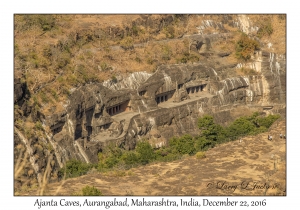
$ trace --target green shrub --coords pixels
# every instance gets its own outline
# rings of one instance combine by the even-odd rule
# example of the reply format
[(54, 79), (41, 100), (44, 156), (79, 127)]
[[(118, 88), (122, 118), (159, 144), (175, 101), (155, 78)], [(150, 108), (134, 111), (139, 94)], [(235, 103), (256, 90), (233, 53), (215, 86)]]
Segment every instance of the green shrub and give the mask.
[(116, 157), (112, 155), (113, 156), (109, 156), (107, 159), (106, 157), (105, 164), (107, 168), (111, 168), (118, 164), (119, 163), (119, 159)]
[(59, 170), (59, 176), (62, 177), (63, 177), (66, 172), (66, 178), (68, 178), (77, 177), (85, 174), (94, 166), (91, 164), (84, 163), (78, 160), (72, 159), (73, 160), (69, 160), (64, 167)]
[(196, 150), (194, 145), (195, 143), (195, 142), (192, 136), (188, 135), (185, 135), (179, 138), (173, 137), (174, 138), (170, 139), (169, 144), (172, 149), (175, 153), (178, 153), (182, 155), (185, 154), (191, 155), (195, 153)]
[(254, 123), (250, 121), (245, 117), (243, 117), (236, 119), (228, 128), (228, 132), (230, 136), (236, 137), (241, 136), (255, 132), (256, 127)]
[(198, 119), (198, 127), (201, 131), (201, 136), (210, 141), (222, 141), (225, 139), (226, 135), (223, 127), (219, 125), (214, 123), (213, 117), (209, 115), (204, 115), (203, 117)]
[(214, 147), (215, 143), (215, 142), (208, 140), (204, 137), (199, 137), (201, 136), (197, 137), (196, 136), (196, 140), (195, 147), (197, 151), (207, 150), (208, 149)]
[(117, 165), (121, 160), (122, 155), (123, 153), (121, 149), (115, 146), (110, 145), (101, 153), (98, 154), (98, 158), (99, 160), (97, 169), (100, 171), (103, 171), (107, 169), (110, 169)]
[(93, 186), (91, 187), (87, 185), (86, 187), (82, 188), (82, 195), (85, 196), (101, 196), (103, 195), (102, 192)]
[(196, 150), (198, 151), (205, 150), (213, 146), (217, 143), (221, 143), (236, 139), (242, 136), (249, 135), (255, 135), (259, 133), (266, 132), (269, 127), (281, 116), (277, 115), (270, 115), (266, 117), (260, 117), (258, 111), (249, 116), (244, 116), (237, 119), (233, 122), (227, 127), (223, 127), (220, 125), (214, 123), (213, 117), (209, 115), (205, 115), (201, 118), (199, 118), (198, 122), (198, 126), (201, 131), (201, 135), (198, 137), (196, 137)]
[[(215, 123), (213, 117), (209, 115), (205, 115), (198, 120), (198, 126), (201, 131), (200, 135), (195, 137), (188, 135), (184, 135), (180, 137), (174, 137), (170, 139), (168, 147), (164, 147), (154, 150), (148, 141), (144, 141), (138, 142), (135, 151), (126, 151), (114, 145), (110, 145), (102, 152), (98, 154), (99, 159), (98, 168), (99, 171), (105, 171), (110, 170), (116, 166), (125, 166), (125, 168), (130, 168), (137, 165), (143, 164), (147, 164), (150, 162), (155, 160), (160, 161), (172, 161), (180, 159), (196, 153), (196, 158), (200, 159), (205, 158), (205, 151), (210, 148), (212, 148), (217, 144), (236, 139), (242, 136), (249, 135), (254, 135), (266, 131), (271, 126), (273, 122), (279, 118), (279, 115), (270, 115), (267, 117), (261, 117), (257, 111), (251, 115), (238, 118), (227, 127), (223, 127)], [(69, 164), (67, 168), (70, 171), (82, 171), (82, 168), (76, 163)], [(118, 176), (123, 176), (124, 172), (121, 171)]]
[(155, 159), (155, 155), (154, 151), (149, 142), (145, 141), (141, 141), (143, 142), (138, 142), (137, 147), (136, 145), (136, 150), (139, 155), (140, 162), (143, 164), (146, 164)]
[(134, 48), (133, 43), (134, 45), (134, 41), (132, 37), (128, 36), (121, 40), (120, 45), (123, 49), (128, 50), (128, 49), (132, 49)]
[(39, 121), (37, 121), (35, 125), (35, 128), (39, 130), (43, 130), (43, 127), (41, 122)]
[(124, 160), (125, 164), (128, 165), (133, 165), (139, 163), (139, 159), (138, 155), (134, 152), (132, 151), (131, 151), (124, 153), (122, 156), (122, 160)]
[(236, 44), (236, 48), (235, 46), (236, 51), (236, 55), (238, 59), (241, 59), (246, 61), (250, 59), (252, 54), (254, 53), (254, 51), (259, 49), (259, 44), (257, 41), (250, 38), (245, 34), (242, 34), (240, 38)]
[(163, 157), (160, 159), (158, 159), (165, 162), (177, 160), (181, 158), (181, 156), (182, 155), (178, 154), (169, 153), (168, 155)]
[(202, 159), (206, 157), (205, 152), (199, 151), (201, 152), (197, 152), (196, 155), (197, 160), (198, 159)]
[(257, 120), (257, 124), (258, 122), (259, 126), (262, 126), (266, 128), (270, 128), (270, 127), (276, 120), (280, 118), (280, 115), (269, 115), (266, 117), (259, 117)]
[(268, 21), (263, 21), (257, 32), (257, 36), (260, 38), (262, 38), (262, 37), (267, 35), (269, 36), (273, 33), (273, 29), (272, 25), (271, 20), (266, 20)]

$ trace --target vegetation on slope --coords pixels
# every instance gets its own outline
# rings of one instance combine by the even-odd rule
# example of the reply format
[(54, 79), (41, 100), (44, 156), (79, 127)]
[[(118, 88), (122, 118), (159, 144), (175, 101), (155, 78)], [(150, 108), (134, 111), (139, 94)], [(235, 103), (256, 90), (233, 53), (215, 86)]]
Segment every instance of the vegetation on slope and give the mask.
[(239, 40), (237, 41), (236, 46), (236, 55), (238, 59), (242, 59), (245, 61), (249, 60), (256, 50), (259, 50), (259, 44), (257, 41), (250, 38), (245, 34), (242, 34)]
[[(127, 169), (157, 161), (171, 161), (182, 158), (186, 156), (196, 155), (197, 159), (205, 158), (205, 151), (219, 144), (237, 139), (249, 135), (256, 135), (260, 133), (268, 131), (269, 127), (281, 116), (277, 115), (260, 116), (258, 112), (256, 112), (249, 116), (244, 116), (237, 119), (228, 126), (224, 127), (215, 123), (213, 117), (209, 115), (205, 115), (198, 119), (199, 135), (193, 136), (187, 134), (182, 136), (169, 139), (168, 145), (160, 148), (159, 149), (153, 148), (147, 140), (138, 142), (135, 150), (129, 151), (113, 146), (107, 147), (106, 150), (98, 154), (99, 160), (97, 167), (97, 170), (103, 172), (115, 169)], [(63, 171), (67, 171), (67, 177), (76, 177), (87, 173), (89, 169), (96, 166), (92, 164), (81, 163), (77, 161), (72, 160), (67, 163), (65, 168), (61, 169), (61, 175)]]

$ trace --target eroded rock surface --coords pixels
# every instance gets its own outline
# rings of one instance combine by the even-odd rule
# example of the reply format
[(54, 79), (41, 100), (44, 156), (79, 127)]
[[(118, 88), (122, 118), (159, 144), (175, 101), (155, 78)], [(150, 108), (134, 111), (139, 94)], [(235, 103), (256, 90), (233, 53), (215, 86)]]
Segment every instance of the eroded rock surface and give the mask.
[[(285, 85), (286, 76), (285, 71), (285, 57), (279, 55), (257, 52), (256, 62), (260, 62), (260, 69), (253, 69), (262, 73), (254, 76), (237, 76), (223, 79), (222, 69), (218, 69), (209, 63), (201, 63), (160, 66), (153, 75), (141, 73), (132, 74), (127, 78), (121, 78), (115, 83), (107, 81), (102, 84), (89, 84), (77, 89), (71, 94), (69, 103), (65, 111), (57, 115), (49, 116), (46, 121), (52, 130), (52, 139), (57, 145), (57, 153), (62, 154), (62, 162), (74, 158), (89, 162), (97, 162), (97, 155), (106, 145), (113, 144), (128, 149), (133, 149), (139, 139), (148, 139), (158, 145), (166, 144), (169, 138), (175, 135), (181, 135), (185, 133), (198, 133), (197, 119), (205, 113), (214, 115), (217, 123), (226, 124), (233, 120), (231, 113), (236, 107), (247, 107), (247, 109), (260, 110), (271, 106), (274, 112), (284, 113), (286, 92)], [(241, 67), (237, 64), (233, 69)]]

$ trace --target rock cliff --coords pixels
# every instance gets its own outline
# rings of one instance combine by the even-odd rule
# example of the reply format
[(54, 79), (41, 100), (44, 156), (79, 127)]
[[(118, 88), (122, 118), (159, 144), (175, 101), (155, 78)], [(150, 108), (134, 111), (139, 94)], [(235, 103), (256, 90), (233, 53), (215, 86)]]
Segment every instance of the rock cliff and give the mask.
[[(285, 57), (270, 53), (259, 52), (255, 62), (260, 62), (260, 68), (254, 71), (260, 71), (258, 75), (246, 76), (237, 76), (220, 80), (222, 71), (215, 70), (215, 67), (208, 64), (198, 63), (160, 66), (157, 71), (150, 76), (142, 73), (131, 75), (107, 87), (109, 83), (86, 85), (77, 89), (71, 94), (69, 104), (61, 115), (49, 116), (46, 123), (51, 129), (57, 152), (63, 154), (60, 162), (64, 162), (69, 159), (76, 158), (86, 161), (97, 162), (97, 153), (101, 152), (104, 146), (112, 143), (127, 149), (134, 149), (136, 142), (142, 139), (148, 139), (166, 143), (171, 136), (187, 133), (197, 133), (197, 119), (206, 112), (215, 115), (218, 122), (225, 124), (232, 120), (231, 111), (238, 107), (244, 106), (250, 109), (263, 110), (264, 107), (272, 106), (274, 111), (278, 112), (285, 107), (285, 97), (286, 93), (285, 84), (286, 79), (285, 68)], [(68, 152), (62, 152), (68, 146)], [(128, 82), (135, 78), (135, 82)], [(241, 68), (238, 64), (235, 68)]]
[[(170, 137), (187, 133), (198, 134), (197, 119), (205, 114), (211, 114), (217, 122), (226, 125), (237, 117), (252, 111), (265, 111), (279, 113), (285, 117), (286, 99), (286, 55), (272, 52), (264, 43), (262, 49), (256, 50), (254, 55), (247, 62), (231, 61), (226, 58), (235, 52), (229, 50), (217, 48), (220, 43), (225, 43), (235, 34), (228, 27), (240, 30), (247, 34), (256, 33), (259, 29), (244, 15), (233, 16), (224, 15), (220, 21), (210, 20), (204, 20), (197, 28), (198, 34), (184, 34), (176, 39), (180, 40), (189, 39), (189, 50), (201, 56), (201, 59), (191, 63), (169, 64), (159, 65), (154, 72), (147, 71), (118, 75), (114, 78), (103, 82), (91, 82), (70, 89), (68, 100), (62, 102), (63, 109), (52, 114), (35, 111), (35, 107), (25, 102), (31, 97), (26, 83), (18, 79), (14, 81), (14, 105), (22, 108), (15, 112), (15, 118), (29, 117), (34, 122), (41, 121), (41, 125), (35, 125), (38, 129), (44, 132), (45, 136), (37, 135), (29, 137), (21, 133), (18, 128), (23, 127), (16, 122), (15, 135), (15, 157), (16, 161), (26, 147), (30, 161), (26, 166), (26, 171), (31, 177), (35, 174), (38, 182), (42, 182), (40, 176), (46, 171), (47, 159), (41, 157), (50, 157), (53, 175), (70, 159), (76, 159), (89, 163), (97, 163), (99, 154), (107, 145), (115, 145), (128, 150), (134, 149), (137, 142), (143, 139), (149, 140), (154, 147), (160, 147), (167, 144)], [(176, 20), (172, 16), (167, 16), (162, 19), (150, 19), (147, 15), (143, 15), (140, 19), (136, 19), (132, 25), (142, 25), (153, 29), (152, 33), (157, 33)], [(132, 32), (133, 28), (108, 27), (107, 32), (110, 36), (115, 38)], [(178, 17), (186, 27), (189, 16), (183, 15)], [(253, 73), (238, 74), (246, 69)], [(207, 29), (217, 31), (207, 34)], [(142, 47), (139, 43), (132, 47)], [(18, 145), (26, 145), (23, 149)], [(167, 42), (167, 39), (159, 42)], [(38, 146), (43, 143), (43, 147)]]

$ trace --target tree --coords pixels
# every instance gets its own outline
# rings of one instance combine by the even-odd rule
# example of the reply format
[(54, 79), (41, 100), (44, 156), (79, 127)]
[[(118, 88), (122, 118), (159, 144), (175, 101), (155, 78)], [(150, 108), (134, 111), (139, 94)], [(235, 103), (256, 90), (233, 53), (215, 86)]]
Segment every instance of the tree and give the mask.
[(241, 117), (237, 119), (228, 127), (228, 134), (229, 132), (230, 136), (235, 137), (242, 136), (251, 133), (255, 132), (256, 128), (255, 124), (245, 117)]
[(221, 141), (225, 139), (226, 138), (226, 134), (225, 131), (222, 126), (219, 125), (214, 123), (213, 118), (212, 116), (208, 115), (204, 115), (203, 117), (198, 120), (198, 126), (201, 131), (201, 136), (206, 138), (208, 140), (217, 141), (217, 140)]
[(195, 142), (193, 138), (193, 137), (187, 134), (179, 138), (174, 137), (171, 139), (170, 140), (169, 144), (175, 152), (184, 155), (182, 154), (187, 154), (191, 155), (195, 153), (196, 150), (194, 144), (195, 146)]
[(136, 150), (138, 153), (140, 158), (140, 162), (143, 164), (147, 164), (148, 163), (152, 160), (155, 159), (155, 154), (152, 147), (151, 147), (150, 143), (146, 141), (142, 141), (137, 144)]
[(257, 41), (250, 38), (245, 34), (242, 34), (240, 38), (236, 44), (236, 54), (237, 58), (242, 59), (246, 61), (250, 59), (252, 54), (254, 53), (254, 51), (259, 49), (259, 44)]

